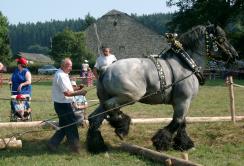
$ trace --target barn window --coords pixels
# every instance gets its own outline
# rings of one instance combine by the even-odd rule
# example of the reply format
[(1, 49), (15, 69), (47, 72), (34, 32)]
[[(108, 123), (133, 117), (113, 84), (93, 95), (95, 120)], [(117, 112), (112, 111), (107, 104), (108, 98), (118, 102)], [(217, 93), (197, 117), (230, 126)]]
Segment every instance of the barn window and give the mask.
[(113, 23), (113, 26), (117, 26), (117, 22), (116, 19)]

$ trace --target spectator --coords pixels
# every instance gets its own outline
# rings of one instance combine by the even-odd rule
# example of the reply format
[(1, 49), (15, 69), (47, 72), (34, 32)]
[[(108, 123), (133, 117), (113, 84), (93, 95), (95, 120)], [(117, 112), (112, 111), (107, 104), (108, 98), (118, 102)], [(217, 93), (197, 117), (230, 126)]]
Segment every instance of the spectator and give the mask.
[[(74, 102), (72, 104), (74, 112), (76, 118), (77, 119), (75, 120), (80, 122), (79, 125), (84, 126), (85, 114), (85, 110), (88, 106), (88, 103), (85, 96), (81, 95), (77, 96), (74, 96)], [(75, 81), (71, 81), (71, 83), (73, 87), (73, 88), (77, 88), (77, 85)]]
[(0, 88), (1, 88), (3, 84), (3, 80), (2, 73), (4, 70), (4, 66), (0, 61)]
[[(79, 136), (77, 126), (75, 123), (76, 119), (73, 111), (72, 104), (74, 100), (73, 96), (81, 95), (85, 95), (86, 91), (81, 89), (82, 87), (73, 88), (70, 81), (69, 74), (72, 69), (72, 63), (71, 59), (67, 58), (66, 58), (62, 60), (60, 69), (56, 72), (53, 79), (52, 90), (52, 99), (54, 103), (54, 108), (56, 113), (57, 113), (59, 120), (59, 127), (61, 127), (61, 129), (57, 131), (56, 132), (52, 137), (48, 143), (48, 149), (51, 151), (56, 151), (58, 146), (61, 142), (66, 135), (66, 137), (71, 151), (75, 153), (79, 153), (80, 142), (79, 141)], [(62, 126), (71, 125), (66, 127), (62, 128)]]
[(99, 73), (103, 72), (106, 68), (107, 66), (111, 64), (117, 60), (115, 56), (112, 54), (111, 53), (111, 49), (108, 47), (103, 47), (102, 49), (103, 53), (104, 54), (100, 55), (99, 56), (96, 60), (96, 64), (95, 64), (93, 72), (96, 78), (98, 78), (99, 74)]
[(16, 97), (16, 102), (14, 102), (14, 106), (15, 114), (20, 118), (22, 119), (20, 120), (27, 120), (29, 115), (30, 115), (30, 111), (31, 112), (30, 106), (24, 95), (20, 94), (19, 93)]
[(88, 60), (84, 60), (84, 63), (82, 65), (81, 75), (79, 76), (83, 77), (87, 77), (88, 68), (89, 68)]
[(31, 95), (31, 74), (29, 70), (27, 68), (27, 60), (23, 57), (19, 57), (21, 58), (16, 59), (17, 65), (17, 67), (14, 71), (11, 77), (11, 79), (10, 84), (12, 85), (11, 92), (12, 90), (12, 95), (24, 94), (28, 94)]
[(91, 68), (88, 68), (87, 77), (87, 86), (90, 87), (88, 86), (93, 86), (93, 80), (94, 76), (92, 71)]
[(4, 66), (0, 61), (0, 73), (2, 70), (3, 72)]

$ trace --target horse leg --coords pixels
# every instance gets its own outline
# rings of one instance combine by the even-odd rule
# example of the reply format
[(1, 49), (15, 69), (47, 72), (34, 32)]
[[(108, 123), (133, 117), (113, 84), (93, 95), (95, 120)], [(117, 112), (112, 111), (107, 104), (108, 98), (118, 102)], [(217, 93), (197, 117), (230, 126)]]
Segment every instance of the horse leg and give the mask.
[(174, 119), (178, 119), (177, 120), (179, 124), (179, 125), (176, 136), (175, 137), (173, 140), (174, 142), (173, 148), (177, 150), (181, 150), (182, 151), (187, 150), (195, 146), (193, 142), (187, 134), (186, 129), (186, 122), (185, 117), (187, 113), (188, 109), (190, 105), (191, 99), (188, 99), (184, 102), (178, 102), (177, 104), (173, 105), (174, 109)]
[(103, 115), (104, 109), (102, 105), (100, 105), (93, 113), (89, 115), (88, 120), (89, 118), (89, 128), (87, 134), (86, 143), (87, 141), (87, 148), (89, 152), (94, 153), (98, 153), (107, 151), (107, 147), (104, 142), (103, 138), (99, 129), (99, 128), (103, 121), (106, 115), (104, 113)]
[[(155, 149), (160, 151), (163, 150), (168, 150), (172, 144), (172, 139), (173, 135), (177, 130), (177, 135), (175, 139), (174, 138), (175, 144), (174, 146), (180, 147), (178, 148), (192, 147), (193, 143), (189, 137), (187, 136), (185, 128), (185, 117), (190, 104), (191, 99), (181, 100), (183, 99), (179, 99), (174, 102), (175, 103), (177, 104), (173, 104), (174, 112), (173, 119), (168, 126), (167, 126), (162, 129), (158, 130), (158, 131), (152, 138), (153, 145), (157, 148)], [(184, 145), (181, 143), (185, 143)]]
[(152, 139), (153, 144), (155, 147), (157, 151), (167, 150), (171, 147), (172, 137), (174, 132), (178, 129), (179, 125), (179, 123), (177, 123), (175, 119), (173, 119), (168, 126), (164, 127), (163, 129), (159, 129), (156, 133), (152, 138), (151, 141)]
[(128, 96), (127, 98), (119, 97), (113, 97), (105, 102), (105, 106), (106, 110), (112, 110), (110, 111), (109, 111), (106, 118), (108, 122), (109, 122), (111, 126), (115, 128), (115, 132), (120, 139), (123, 139), (124, 136), (128, 135), (130, 123), (131, 122), (131, 118), (127, 115), (120, 111), (120, 106), (125, 103), (128, 102)]
[(194, 143), (193, 142), (187, 134), (186, 129), (186, 122), (184, 119), (184, 121), (180, 126), (174, 139), (173, 138), (174, 142), (173, 148), (176, 150), (184, 151), (190, 149), (194, 147)]

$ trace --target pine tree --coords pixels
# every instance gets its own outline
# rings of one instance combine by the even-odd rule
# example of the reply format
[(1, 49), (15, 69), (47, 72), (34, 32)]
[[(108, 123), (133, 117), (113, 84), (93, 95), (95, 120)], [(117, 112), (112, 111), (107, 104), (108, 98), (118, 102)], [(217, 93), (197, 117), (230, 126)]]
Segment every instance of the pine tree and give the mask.
[(10, 55), (9, 36), (8, 38), (8, 22), (6, 17), (2, 15), (1, 11), (0, 13), (0, 62), (5, 63), (3, 64), (8, 64), (10, 61), (11, 56)]

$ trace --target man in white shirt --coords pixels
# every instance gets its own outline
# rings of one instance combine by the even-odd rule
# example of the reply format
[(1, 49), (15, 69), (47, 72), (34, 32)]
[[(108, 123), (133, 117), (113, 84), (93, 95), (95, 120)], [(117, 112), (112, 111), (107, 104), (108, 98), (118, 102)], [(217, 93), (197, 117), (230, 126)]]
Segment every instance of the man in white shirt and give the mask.
[(96, 60), (96, 63), (94, 67), (93, 72), (96, 78), (98, 78), (99, 73), (103, 72), (103, 70), (104, 72), (107, 66), (108, 66), (117, 60), (115, 56), (112, 54), (111, 53), (111, 49), (107, 47), (104, 47), (102, 48), (103, 54), (99, 56)]
[[(54, 103), (54, 107), (57, 114), (59, 118), (59, 127), (65, 126), (76, 122), (76, 119), (72, 108), (73, 96), (81, 95), (85, 95), (87, 91), (83, 90), (82, 89), (81, 91), (82, 87), (77, 87), (79, 88), (73, 89), (73, 88), (70, 81), (69, 74), (72, 69), (72, 63), (71, 59), (67, 58), (65, 58), (61, 63), (61, 68), (56, 72), (53, 80), (52, 89), (52, 99)], [(52, 137), (48, 143), (48, 149), (51, 151), (56, 151), (58, 146), (65, 136), (66, 136), (72, 152), (79, 153), (79, 149), (80, 145), (79, 136), (77, 126), (76, 124), (69, 126), (61, 129), (57, 131), (56, 132)]]

